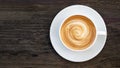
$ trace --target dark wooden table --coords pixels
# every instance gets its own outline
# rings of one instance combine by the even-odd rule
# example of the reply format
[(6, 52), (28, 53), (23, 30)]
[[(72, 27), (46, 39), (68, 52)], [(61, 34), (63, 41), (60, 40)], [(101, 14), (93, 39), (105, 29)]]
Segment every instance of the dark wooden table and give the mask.
[[(0, 68), (120, 68), (120, 0), (63, 0), (14, 0), (0, 0)], [(101, 14), (105, 21), (107, 28), (108, 33), (107, 40), (107, 41), (104, 48), (100, 54), (98, 56), (91, 60), (86, 62), (80, 63), (74, 63), (66, 60), (62, 58), (56, 53), (51, 44), (49, 36), (49, 31), (51, 23), (55, 15), (62, 9), (68, 6), (74, 4), (80, 4), (89, 6), (93, 8), (99, 12)]]

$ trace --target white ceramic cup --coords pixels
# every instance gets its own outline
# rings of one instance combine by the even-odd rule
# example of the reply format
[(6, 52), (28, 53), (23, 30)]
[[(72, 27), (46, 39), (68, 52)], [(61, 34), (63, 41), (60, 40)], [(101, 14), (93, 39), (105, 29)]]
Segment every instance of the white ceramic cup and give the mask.
[[(75, 15), (68, 16), (66, 18), (64, 18), (63, 22), (60, 24), (60, 28), (59, 28), (59, 38), (60, 38), (60, 40), (62, 43), (66, 48), (72, 51), (84, 51), (90, 49), (95, 44), (98, 35), (106, 35), (106, 32), (105, 31), (99, 31), (99, 30), (97, 30), (97, 27), (100, 27), (94, 24), (94, 22), (90, 19), (92, 22), (94, 24), (96, 31), (96, 35), (95, 35), (95, 38), (91, 45), (88, 47), (84, 49), (80, 49), (80, 50), (75, 50), (67, 46), (66, 44), (65, 45), (62, 39), (60, 34), (60, 31), (63, 24), (70, 17)], [(80, 15), (80, 14), (77, 14), (77, 15)], [(84, 16), (87, 17), (89, 19), (87, 16)], [(76, 14), (75, 14), (76, 15)], [(83, 16), (83, 15), (82, 16)]]

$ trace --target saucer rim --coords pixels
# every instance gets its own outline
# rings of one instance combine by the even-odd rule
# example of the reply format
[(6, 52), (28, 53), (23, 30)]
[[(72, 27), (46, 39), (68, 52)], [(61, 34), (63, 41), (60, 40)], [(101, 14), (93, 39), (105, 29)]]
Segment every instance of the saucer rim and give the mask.
[[(97, 12), (97, 13), (100, 17), (100, 19), (101, 17), (103, 21), (104, 21), (102, 17), (98, 12), (90, 7), (89, 7), (85, 5), (72, 5), (70, 6), (69, 6), (63, 9), (58, 13), (57, 14), (54, 18), (51, 24), (50, 29), (50, 33), (49, 31), (50, 35), (49, 33), (50, 37), (50, 40), (52, 44), (53, 49), (54, 48), (58, 55), (59, 55), (63, 58), (69, 61), (76, 62), (84, 62), (92, 59), (98, 55), (103, 49), (104, 48), (107, 37), (107, 31), (106, 27), (105, 22), (104, 22), (105, 28), (104, 26), (106, 34), (105, 36), (104, 34), (105, 38), (104, 36), (105, 41), (103, 43), (103, 47), (102, 47), (100, 51), (99, 49), (99, 52), (95, 55), (93, 55), (95, 56), (87, 60), (81, 61), (77, 60), (79, 61), (74, 60), (76, 61), (68, 59), (63, 56), (58, 52), (56, 51), (58, 50), (54, 47), (54, 43), (51, 37), (52, 37), (51, 29), (53, 24), (54, 19), (55, 19), (60, 12), (69, 7), (76, 6), (82, 6), (90, 8), (96, 12)], [(60, 39), (59, 41), (61, 41)], [(60, 44), (59, 46), (61, 46)]]

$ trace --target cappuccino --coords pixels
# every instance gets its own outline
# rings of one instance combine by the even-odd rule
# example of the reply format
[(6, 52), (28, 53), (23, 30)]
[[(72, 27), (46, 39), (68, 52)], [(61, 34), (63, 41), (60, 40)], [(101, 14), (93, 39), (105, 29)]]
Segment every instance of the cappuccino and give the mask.
[(82, 50), (87, 48), (94, 42), (96, 35), (96, 29), (92, 21), (88, 18), (84, 16), (80, 15), (73, 15), (75, 16), (71, 16), (65, 20), (61, 26), (60, 31), (60, 36), (61, 40), (64, 45), (65, 46), (73, 50)]

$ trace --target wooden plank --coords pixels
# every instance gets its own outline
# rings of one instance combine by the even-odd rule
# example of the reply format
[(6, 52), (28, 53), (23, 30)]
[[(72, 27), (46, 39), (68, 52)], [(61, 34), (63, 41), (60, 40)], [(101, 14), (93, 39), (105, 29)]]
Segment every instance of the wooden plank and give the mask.
[[(0, 0), (0, 68), (47, 68), (47, 67), (52, 68), (60, 68), (64, 67), (75, 68), (120, 68), (120, 42), (119, 43), (120, 37), (120, 0), (108, 0), (110, 1), (102, 0), (64, 0), (23, 0)], [(105, 46), (101, 53), (96, 57), (93, 59), (89, 61), (81, 63), (76, 63), (70, 62), (60, 57), (55, 51), (52, 46), (50, 42), (49, 35), (49, 31), (51, 23), (55, 15), (62, 9), (70, 5), (74, 5), (72, 4), (80, 4), (89, 6), (96, 10), (101, 14), (105, 21), (107, 28), (108, 33), (106, 45)]]

